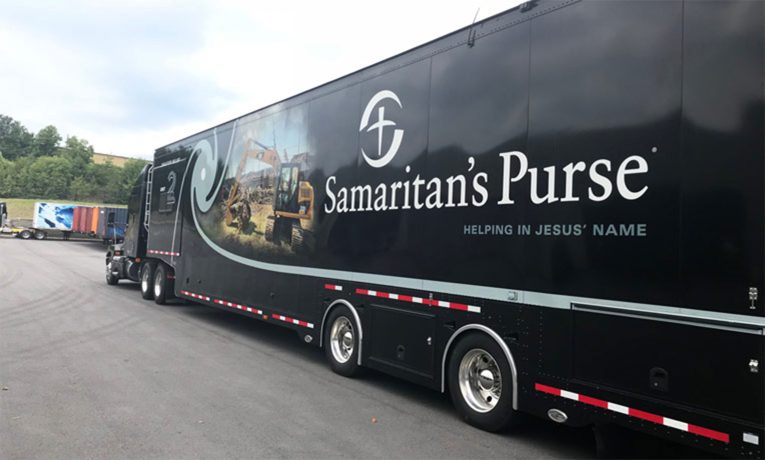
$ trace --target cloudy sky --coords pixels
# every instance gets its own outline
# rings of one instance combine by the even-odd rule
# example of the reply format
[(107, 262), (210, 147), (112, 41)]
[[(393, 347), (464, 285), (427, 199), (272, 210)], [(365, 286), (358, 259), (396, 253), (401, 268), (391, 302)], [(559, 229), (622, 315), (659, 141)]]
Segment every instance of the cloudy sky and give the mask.
[(521, 0), (464, 0), (460, 1), (392, 0), (377, 3), (361, 1), (297, 1), (281, 0), (270, 5), (259, 1), (186, 1), (142, 0), (125, 2), (90, 0), (0, 0), (0, 113), (14, 117), (34, 132), (51, 123), (64, 135), (75, 135), (91, 142), (97, 152), (149, 158), (154, 149), (371, 64), (469, 24), (480, 7), (479, 20), (520, 4)]

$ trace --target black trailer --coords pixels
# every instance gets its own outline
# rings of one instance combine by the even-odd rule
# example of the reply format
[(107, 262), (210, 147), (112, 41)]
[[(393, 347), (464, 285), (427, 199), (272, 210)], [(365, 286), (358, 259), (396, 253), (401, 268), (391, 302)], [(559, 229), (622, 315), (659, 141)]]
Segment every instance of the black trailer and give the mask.
[(764, 132), (765, 3), (760, 1), (604, 1), (548, 0), (533, 1), (331, 82), (156, 150), (152, 168), (144, 170), (131, 199), (127, 239), (116, 260), (108, 259), (107, 277), (142, 280), (142, 294), (163, 303), (170, 294), (294, 329), (305, 342), (323, 347), (333, 370), (351, 376), (361, 367), (374, 368), (450, 394), (457, 410), (468, 422), (488, 430), (500, 430), (521, 411), (570, 425), (615, 424), (731, 456), (763, 457), (765, 396), (765, 315), (759, 293), (764, 287)]

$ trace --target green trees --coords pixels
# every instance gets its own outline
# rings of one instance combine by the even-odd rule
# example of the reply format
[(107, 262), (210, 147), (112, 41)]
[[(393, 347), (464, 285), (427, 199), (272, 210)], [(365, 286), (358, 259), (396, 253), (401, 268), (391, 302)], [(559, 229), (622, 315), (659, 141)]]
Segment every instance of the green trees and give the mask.
[(92, 160), (94, 151), (92, 146), (85, 140), (73, 136), (67, 137), (63, 144), (61, 136), (55, 126), (47, 126), (33, 135), (21, 123), (8, 116), (0, 115), (0, 197), (14, 197), (82, 200), (115, 203), (126, 203), (133, 184), (146, 162), (141, 160), (129, 160), (122, 169), (110, 163), (102, 164), (94, 164)]
[(47, 197), (60, 199), (67, 198), (69, 186), (73, 175), (73, 165), (66, 159), (59, 156), (46, 156), (36, 160), (29, 166), (28, 181), (25, 187), (30, 195), (40, 197)]
[(57, 130), (54, 126), (50, 125), (41, 129), (34, 137), (32, 148), (32, 154), (37, 157), (56, 155), (59, 144), (62, 139)]
[(0, 115), (0, 153), (6, 160), (15, 160), (16, 158), (30, 154), (34, 138), (32, 134), (28, 132), (26, 128), (17, 121), (8, 116)]
[(73, 166), (78, 170), (82, 170), (88, 166), (92, 161), (92, 157), (94, 153), (92, 146), (85, 140), (78, 139), (77, 137), (71, 136), (66, 139), (65, 146), (58, 151), (60, 155), (70, 161)]

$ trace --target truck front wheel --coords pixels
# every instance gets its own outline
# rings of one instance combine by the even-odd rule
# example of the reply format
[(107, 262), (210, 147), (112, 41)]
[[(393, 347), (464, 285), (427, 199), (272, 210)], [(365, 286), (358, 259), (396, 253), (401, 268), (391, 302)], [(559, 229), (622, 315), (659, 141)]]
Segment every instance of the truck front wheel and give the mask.
[(112, 270), (112, 264), (113, 263), (109, 262), (106, 265), (106, 281), (108, 285), (114, 285), (118, 284), (119, 278), (115, 276)]
[(150, 300), (153, 298), (153, 283), (154, 279), (155, 263), (151, 261), (144, 261), (141, 266), (140, 274), (140, 278), (141, 294), (143, 299)]
[(494, 432), (499, 431), (509, 424), (515, 417), (512, 405), (513, 387), (511, 370), (503, 352), (497, 343), (485, 334), (477, 333), (470, 333), (458, 342), (452, 352), (448, 367), (448, 380), (450, 396), (455, 407), (465, 421), (481, 429)]

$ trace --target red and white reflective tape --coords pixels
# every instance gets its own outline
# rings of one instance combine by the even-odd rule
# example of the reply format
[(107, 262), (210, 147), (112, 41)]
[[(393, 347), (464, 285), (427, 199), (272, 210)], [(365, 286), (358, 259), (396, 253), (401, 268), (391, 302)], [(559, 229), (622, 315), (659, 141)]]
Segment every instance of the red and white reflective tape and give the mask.
[(338, 285), (329, 284), (325, 284), (324, 287), (325, 289), (337, 291), (342, 291), (342, 286)]
[(187, 291), (183, 290), (182, 289), (181, 294), (192, 297), (193, 298), (208, 301), (212, 300), (210, 298), (210, 297), (199, 294), (194, 293)]
[(274, 314), (272, 314), (271, 317), (285, 322), (313, 329), (314, 328), (314, 324), (303, 321), (288, 317), (280, 315)]
[(217, 304), (248, 312), (260, 315), (264, 314), (262, 310), (231, 302), (219, 299), (213, 299), (213, 302)]
[(389, 299), (438, 307), (476, 313), (481, 313), (481, 307), (458, 303), (418, 297), (399, 294), (389, 293), (363, 289), (356, 289), (356, 294), (366, 295), (374, 297), (385, 298)]
[(178, 252), (162, 251), (149, 249), (151, 250), (146, 251), (150, 254), (164, 255), (171, 256), (180, 256), (180, 253)]
[(654, 414), (598, 399), (537, 383), (534, 388), (538, 391), (571, 400), (598, 407), (665, 426), (694, 434), (726, 443), (730, 443), (730, 438), (729, 434), (706, 428)]
[[(260, 315), (263, 315), (263, 311), (259, 309), (219, 299), (211, 299), (216, 304)], [(272, 314), (271, 317), (278, 320), (292, 324), (312, 329), (313, 329), (315, 324), (281, 315)], [(182, 289), (181, 294), (200, 300), (211, 301), (210, 297), (183, 290)]]

